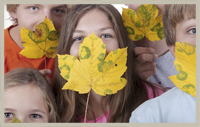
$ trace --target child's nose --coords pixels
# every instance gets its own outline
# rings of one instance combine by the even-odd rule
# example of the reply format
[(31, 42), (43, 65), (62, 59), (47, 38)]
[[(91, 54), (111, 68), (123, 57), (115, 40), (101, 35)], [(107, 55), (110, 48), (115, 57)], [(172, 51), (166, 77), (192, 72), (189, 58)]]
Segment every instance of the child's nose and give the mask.
[(46, 11), (44, 15), (46, 15), (44, 16), (50, 19), (52, 22), (52, 18), (51, 13), (50, 11)]
[(17, 119), (19, 119), (21, 123), (27, 123), (28, 122), (24, 116), (23, 115), (19, 115), (15, 117), (17, 117)]

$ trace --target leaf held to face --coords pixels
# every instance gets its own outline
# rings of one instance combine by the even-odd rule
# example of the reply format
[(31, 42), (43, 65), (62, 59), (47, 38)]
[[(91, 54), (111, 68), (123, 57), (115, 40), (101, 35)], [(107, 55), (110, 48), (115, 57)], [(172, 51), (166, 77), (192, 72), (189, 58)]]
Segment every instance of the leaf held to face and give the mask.
[(56, 54), (57, 47), (59, 40), (59, 31), (57, 32), (54, 27), (52, 21), (49, 19), (45, 17), (44, 21), (36, 26), (34, 31), (29, 30), (23, 27), (21, 27), (21, 37), (24, 48), (20, 53), (21, 54), (26, 57), (29, 58), (34, 58), (36, 59), (45, 56), (49, 58), (55, 58)]
[(17, 118), (16, 116), (15, 116), (12, 121), (11, 123), (20, 123), (22, 122), (18, 119)]
[(79, 48), (79, 57), (80, 61), (73, 56), (67, 54), (65, 55), (58, 55), (58, 66), (61, 72), (61, 76), (68, 81), (64, 86), (62, 89), (67, 89), (77, 91), (81, 94), (88, 93), (91, 89), (96, 93), (102, 96), (104, 96), (107, 94), (114, 94), (125, 86), (127, 82), (126, 79), (122, 78), (121, 77), (127, 69), (126, 65), (127, 57), (127, 48), (118, 49), (110, 52), (104, 60), (106, 53), (106, 46), (107, 45), (103, 44), (102, 40), (92, 33), (91, 35), (85, 38)]
[(163, 26), (162, 19), (162, 15), (159, 15), (158, 17), (158, 10), (155, 4), (143, 4), (142, 5), (138, 7), (137, 14), (135, 10), (123, 8), (122, 17), (123, 22), (128, 32), (129, 38), (133, 40), (133, 41), (137, 41), (143, 39), (145, 35), (150, 41), (157, 41), (162, 39), (163, 37), (164, 39)]
[(176, 59), (174, 62), (174, 64), (176, 68), (179, 73), (179, 74), (171, 76), (169, 78), (174, 84), (176, 86), (181, 90), (189, 94), (190, 94), (195, 97), (196, 95), (196, 48), (195, 46), (188, 43), (182, 42), (176, 42), (175, 45), (175, 55)]

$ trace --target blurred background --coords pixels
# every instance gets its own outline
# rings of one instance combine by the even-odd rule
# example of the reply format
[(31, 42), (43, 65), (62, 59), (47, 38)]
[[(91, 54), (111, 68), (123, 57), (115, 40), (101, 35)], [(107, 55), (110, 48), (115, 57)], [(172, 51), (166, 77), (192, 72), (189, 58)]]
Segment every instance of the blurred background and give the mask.
[[(4, 29), (10, 26), (12, 23), (9, 18), (10, 16), (6, 9), (6, 3), (4, 6)], [(117, 8), (120, 13), (122, 13), (122, 7), (125, 8), (126, 8), (128, 7), (124, 4), (112, 4), (113, 6)]]

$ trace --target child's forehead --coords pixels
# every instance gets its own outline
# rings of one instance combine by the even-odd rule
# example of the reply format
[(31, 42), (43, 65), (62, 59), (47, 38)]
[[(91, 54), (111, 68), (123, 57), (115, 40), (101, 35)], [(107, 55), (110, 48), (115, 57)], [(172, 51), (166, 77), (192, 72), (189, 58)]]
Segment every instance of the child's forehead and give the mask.
[[(17, 110), (21, 111), (26, 110), (25, 112), (36, 112), (35, 109), (38, 109), (38, 111), (43, 111), (44, 113), (48, 113), (48, 106), (43, 97), (42, 93), (37, 88), (34, 84), (24, 84), (22, 85), (18, 85), (12, 86), (5, 90), (4, 96), (5, 100), (4, 101), (7, 107), (10, 107)], [(23, 106), (18, 106), (22, 104), (23, 102)]]
[(45, 92), (39, 87), (37, 87), (39, 86), (35, 84), (37, 83), (30, 83), (26, 84), (23, 84), (11, 86), (5, 89), (4, 91), (6, 95), (11, 94), (9, 93), (13, 93), (14, 96), (16, 93), (16, 96), (22, 94), (27, 96), (28, 97), (32, 97), (33, 95), (33, 98), (42, 98), (40, 99), (45, 100), (45, 97), (43, 92)]
[[(39, 89), (35, 86), (37, 85), (34, 83), (21, 84), (17, 83), (19, 84), (13, 83), (13, 84), (12, 86), (12, 82), (11, 85), (5, 89), (5, 91), (10, 90), (8, 91), (13, 90), (20, 89), (18, 90), (22, 89), (26, 89), (24, 88), (29, 89), (36, 89), (34, 88)], [(14, 85), (15, 84), (17, 85)]]

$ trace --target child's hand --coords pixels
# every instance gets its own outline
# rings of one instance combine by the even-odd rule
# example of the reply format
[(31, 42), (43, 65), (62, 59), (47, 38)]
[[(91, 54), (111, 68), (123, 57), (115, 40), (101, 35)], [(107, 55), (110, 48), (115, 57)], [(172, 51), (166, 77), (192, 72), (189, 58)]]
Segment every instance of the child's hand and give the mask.
[(156, 64), (154, 61), (159, 57), (155, 54), (155, 50), (151, 48), (143, 47), (136, 47), (134, 50), (136, 57), (135, 55), (136, 59), (136, 71), (142, 79), (148, 80), (148, 78), (152, 75), (156, 73), (156, 68), (155, 70)]
[(47, 77), (46, 76), (51, 74), (51, 70), (47, 69), (43, 69), (38, 71), (43, 75), (44, 76), (45, 76), (48, 82), (51, 83), (51, 79)]

